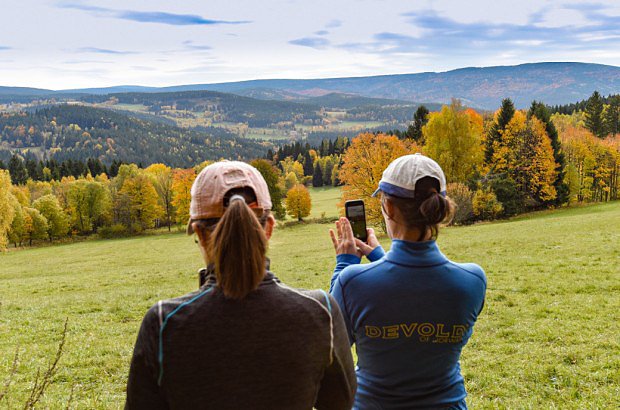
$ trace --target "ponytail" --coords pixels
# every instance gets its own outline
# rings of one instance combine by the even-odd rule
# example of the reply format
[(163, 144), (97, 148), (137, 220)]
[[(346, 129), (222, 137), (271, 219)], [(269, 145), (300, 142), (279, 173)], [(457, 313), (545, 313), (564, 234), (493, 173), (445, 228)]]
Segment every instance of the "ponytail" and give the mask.
[(256, 289), (264, 277), (266, 264), (267, 240), (263, 226), (251, 208), (240, 198), (234, 198), (228, 205), (224, 214), (217, 224), (211, 236), (210, 245), (210, 259), (214, 262), (216, 276), (218, 284), (225, 296), (234, 299), (243, 299), (247, 294)]

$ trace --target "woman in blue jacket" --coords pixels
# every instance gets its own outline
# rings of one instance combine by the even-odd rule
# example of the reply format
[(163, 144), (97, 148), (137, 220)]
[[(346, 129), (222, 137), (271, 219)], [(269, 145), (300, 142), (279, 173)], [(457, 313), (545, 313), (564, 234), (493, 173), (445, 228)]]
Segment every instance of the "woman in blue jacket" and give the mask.
[[(349, 221), (342, 217), (336, 224), (336, 232), (329, 230), (337, 255), (337, 264), (331, 282), (331, 292), (341, 307), (351, 344), (356, 344), (358, 387), (354, 409), (466, 408), (464, 380), (460, 370), (459, 359), (461, 351), (472, 334), (473, 326), (483, 307), (487, 277), (477, 264), (452, 262), (443, 255), (436, 244), (439, 224), (448, 221), (453, 214), (454, 204), (446, 195), (445, 174), (434, 160), (418, 154), (401, 157), (392, 162), (384, 172), (375, 195), (380, 194), (384, 219), (392, 245), (390, 251), (385, 253), (370, 228), (367, 244), (355, 239)], [(362, 255), (366, 256), (372, 263), (360, 265)]]

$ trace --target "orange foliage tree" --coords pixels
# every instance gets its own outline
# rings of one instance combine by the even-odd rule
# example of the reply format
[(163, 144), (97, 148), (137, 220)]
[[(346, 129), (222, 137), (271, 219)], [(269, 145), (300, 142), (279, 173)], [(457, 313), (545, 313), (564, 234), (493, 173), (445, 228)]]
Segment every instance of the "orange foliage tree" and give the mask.
[(372, 194), (377, 188), (383, 172), (392, 161), (398, 157), (420, 151), (414, 142), (405, 142), (392, 135), (364, 133), (354, 138), (343, 157), (343, 163), (338, 176), (343, 184), (341, 207), (346, 200), (359, 199), (364, 200), (368, 223), (383, 226), (383, 221), (380, 202), (379, 198), (371, 198)]

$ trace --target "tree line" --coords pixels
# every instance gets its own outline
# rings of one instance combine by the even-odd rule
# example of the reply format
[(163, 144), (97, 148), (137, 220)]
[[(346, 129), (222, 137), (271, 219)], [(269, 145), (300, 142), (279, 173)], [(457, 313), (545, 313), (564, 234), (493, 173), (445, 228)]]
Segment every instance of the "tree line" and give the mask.
[[(395, 157), (419, 151), (435, 159), (444, 169), (448, 182), (448, 195), (458, 203), (456, 222), (463, 223), (510, 216), (529, 210), (562, 206), (569, 203), (617, 200), (620, 168), (620, 135), (597, 136), (589, 129), (587, 112), (579, 111), (569, 114), (552, 113), (542, 102), (533, 102), (528, 110), (517, 110), (510, 99), (504, 99), (496, 112), (480, 113), (462, 106), (458, 100), (436, 112), (427, 112), (421, 106), (407, 131), (388, 133), (363, 133), (350, 140), (345, 137), (323, 141), (316, 146), (299, 142), (285, 145), (251, 162), (264, 176), (270, 192), (276, 217), (281, 219), (287, 214), (299, 221), (309, 215), (312, 203), (306, 186), (343, 185), (343, 200), (364, 198), (370, 223), (381, 223), (381, 210), (378, 198), (371, 198), (385, 168)], [(10, 242), (16, 246), (40, 240), (52, 240), (69, 235), (85, 235), (96, 233), (103, 237), (141, 233), (146, 229), (186, 224), (188, 218), (191, 186), (197, 173), (210, 162), (204, 162), (192, 168), (172, 168), (159, 162), (144, 168), (135, 164), (115, 162), (107, 166), (98, 159), (59, 162), (24, 160), (14, 156), (0, 173), (0, 248)]]

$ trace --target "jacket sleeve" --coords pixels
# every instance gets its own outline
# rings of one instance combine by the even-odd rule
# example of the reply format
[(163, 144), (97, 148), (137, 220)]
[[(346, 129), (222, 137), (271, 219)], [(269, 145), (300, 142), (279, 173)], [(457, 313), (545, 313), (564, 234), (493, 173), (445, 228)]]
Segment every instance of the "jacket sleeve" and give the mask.
[(333, 297), (328, 296), (332, 315), (333, 347), (332, 361), (324, 373), (319, 390), (315, 406), (319, 410), (339, 410), (350, 409), (353, 405), (357, 384), (350, 344), (342, 315), (337, 303)]
[(159, 322), (159, 317), (157, 312), (156, 305), (148, 311), (143, 320), (136, 342), (131, 363), (127, 386), (127, 393), (125, 407), (126, 410), (138, 410), (147, 409), (151, 410), (167, 409), (168, 407), (160, 387), (157, 382), (158, 374), (158, 365), (157, 356), (158, 352)]

